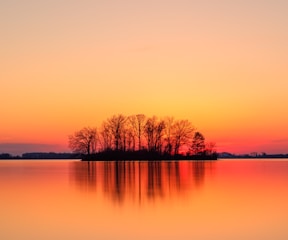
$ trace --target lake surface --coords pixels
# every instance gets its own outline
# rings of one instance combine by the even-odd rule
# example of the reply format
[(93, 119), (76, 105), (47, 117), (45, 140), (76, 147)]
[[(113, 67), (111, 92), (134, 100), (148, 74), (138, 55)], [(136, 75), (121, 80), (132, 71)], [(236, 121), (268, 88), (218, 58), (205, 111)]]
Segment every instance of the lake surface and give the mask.
[(259, 239), (263, 240), (267, 239), (288, 240), (288, 160), (267, 159), (263, 160), (235, 160), (202, 161), (125, 162), (83, 162), (75, 160), (44, 160), (38, 161), (32, 160), (24, 161), (8, 160), (0, 161), (0, 239), (6, 240), (33, 239), (102, 239), (131, 239), (135, 240), (144, 239), (228, 239)]

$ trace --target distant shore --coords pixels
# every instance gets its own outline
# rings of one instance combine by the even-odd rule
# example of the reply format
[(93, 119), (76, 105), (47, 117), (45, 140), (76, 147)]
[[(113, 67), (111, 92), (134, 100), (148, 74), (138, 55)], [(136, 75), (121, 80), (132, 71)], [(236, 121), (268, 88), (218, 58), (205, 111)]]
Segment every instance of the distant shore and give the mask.
[(265, 159), (272, 158), (277, 159), (284, 158), (288, 158), (288, 154), (233, 154), (225, 152), (221, 153), (218, 153), (218, 158), (225, 159)]
[(266, 154), (252, 155), (246, 154), (240, 155), (236, 155), (229, 153), (221, 153), (209, 155), (202, 155), (190, 156), (178, 154), (179, 155), (168, 155), (166, 154), (160, 155), (156, 153), (130, 152), (121, 153), (121, 152), (116, 153), (112, 151), (110, 152), (102, 152), (94, 154), (87, 155), (71, 153), (40, 152), (25, 153), (20, 156), (14, 156), (8, 153), (0, 153), (0, 160), (27, 160), (59, 159), (79, 159), (85, 161), (101, 161), (105, 160), (110, 161), (117, 160), (121, 161), (138, 160), (205, 160), (228, 159), (283, 159), (288, 158), (288, 154)]
[(20, 159), (26, 160), (33, 159), (37, 160), (46, 159), (80, 159), (84, 161), (118, 161), (141, 160), (217, 160), (217, 154), (215, 153), (208, 155), (204, 154), (200, 155), (184, 155), (180, 154), (174, 155), (164, 154), (160, 154), (156, 152), (140, 151), (125, 151), (127, 152), (119, 151), (103, 151), (105, 152), (100, 152), (88, 155), (83, 154), (67, 153), (57, 153), (51, 152), (47, 153), (43, 152), (37, 152), (25, 153), (20, 156), (13, 156), (7, 153), (0, 154), (0, 159), (13, 159), (18, 160), (16, 159), (22, 160)]

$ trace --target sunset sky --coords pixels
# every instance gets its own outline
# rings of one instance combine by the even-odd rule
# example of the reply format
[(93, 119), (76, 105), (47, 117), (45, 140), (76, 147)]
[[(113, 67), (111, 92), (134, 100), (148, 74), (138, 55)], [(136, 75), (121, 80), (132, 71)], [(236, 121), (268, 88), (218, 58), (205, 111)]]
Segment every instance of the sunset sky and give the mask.
[(177, 119), (189, 119), (206, 137), (208, 141), (216, 142), (217, 150), (235, 153), (263, 152), (270, 153), (288, 153), (288, 23), (288, 1), (284, 0), (213, 0), (207, 1), (177, 0), (147, 0), (143, 1), (129, 0), (86, 0), (82, 1), (66, 0), (37, 1), (33, 0), (0, 1), (0, 99), (1, 105), (0, 128), (0, 152), (8, 152), (18, 154), (27, 151), (68, 151), (68, 135), (85, 126), (99, 126), (102, 121), (114, 114), (122, 113), (126, 115), (142, 113), (148, 116), (156, 115), (160, 117), (173, 116)]

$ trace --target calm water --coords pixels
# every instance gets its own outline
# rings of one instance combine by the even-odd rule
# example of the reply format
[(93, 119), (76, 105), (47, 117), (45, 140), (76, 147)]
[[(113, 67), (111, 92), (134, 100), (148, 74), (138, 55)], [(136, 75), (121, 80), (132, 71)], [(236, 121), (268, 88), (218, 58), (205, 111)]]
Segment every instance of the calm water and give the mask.
[(172, 161), (168, 162), (106, 162), (52, 161), (0, 161), (0, 239), (6, 240), (18, 239), (126, 239), (166, 239), (254, 239), (267, 239), (288, 240), (288, 160), (222, 160), (211, 162)]

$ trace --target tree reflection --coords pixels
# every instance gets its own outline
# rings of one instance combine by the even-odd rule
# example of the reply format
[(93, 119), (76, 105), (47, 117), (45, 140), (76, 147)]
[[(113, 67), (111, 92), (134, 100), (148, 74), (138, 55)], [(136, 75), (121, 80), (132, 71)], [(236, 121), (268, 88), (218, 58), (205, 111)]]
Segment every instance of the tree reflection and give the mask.
[(163, 184), (161, 172), (162, 169), (161, 168), (160, 162), (148, 162), (148, 171), (147, 190), (147, 197), (152, 199), (156, 197), (157, 196), (163, 197)]
[(184, 195), (192, 191), (197, 187), (200, 187), (204, 184), (206, 171), (211, 172), (215, 163), (207, 161), (106, 161), (100, 162), (73, 162), (71, 170), (71, 182), (82, 189), (90, 191), (99, 192), (114, 202), (123, 203), (128, 200), (140, 204), (151, 200), (162, 199), (175, 196)]
[(75, 181), (76, 185), (80, 187), (81, 189), (90, 190), (96, 190), (97, 182), (96, 172), (97, 167), (97, 163), (95, 162), (72, 162), (72, 167), (70, 170), (71, 173), (73, 173), (73, 178), (70, 179), (73, 179)]
[(196, 161), (192, 163), (193, 167), (192, 166), (193, 171), (193, 175), (196, 187), (197, 186), (199, 186), (203, 184), (204, 183), (205, 171), (205, 162), (201, 161)]

